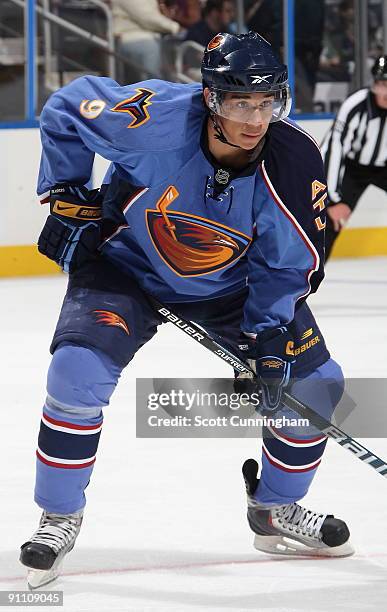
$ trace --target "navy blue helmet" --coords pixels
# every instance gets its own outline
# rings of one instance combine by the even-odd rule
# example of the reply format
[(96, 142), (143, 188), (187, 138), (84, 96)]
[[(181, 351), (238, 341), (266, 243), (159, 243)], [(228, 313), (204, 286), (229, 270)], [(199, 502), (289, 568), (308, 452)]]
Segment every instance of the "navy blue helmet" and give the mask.
[(201, 69), (203, 80), (208, 87), (214, 86), (229, 91), (262, 91), (282, 89), (287, 85), (288, 81), (287, 67), (279, 61), (273, 52), (271, 45), (257, 33), (251, 31), (246, 34), (236, 35), (218, 33), (209, 43), (204, 53)]
[(287, 67), (276, 57), (270, 44), (256, 32), (251, 31), (246, 34), (237, 35), (225, 33), (219, 33), (209, 43), (204, 53), (201, 70), (204, 87), (208, 87), (211, 93), (209, 104), (210, 110), (224, 117), (228, 116), (222, 107), (227, 92), (240, 92), (244, 93), (265, 92), (273, 95), (273, 115), (271, 121), (277, 121), (289, 114), (291, 105), (291, 96), (288, 81)]

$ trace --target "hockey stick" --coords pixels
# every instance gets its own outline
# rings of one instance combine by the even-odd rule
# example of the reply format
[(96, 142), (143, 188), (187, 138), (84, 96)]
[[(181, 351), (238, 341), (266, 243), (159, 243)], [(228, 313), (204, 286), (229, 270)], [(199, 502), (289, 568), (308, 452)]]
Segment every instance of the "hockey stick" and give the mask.
[[(385, 478), (387, 478), (387, 463), (367, 449), (367, 448), (351, 437), (338, 427), (332, 424), (326, 419), (285, 391), (283, 397), (285, 405), (297, 413), (301, 417), (306, 419), (322, 433), (350, 452), (360, 460), (368, 465)], [(186, 321), (172, 311), (164, 306), (156, 299), (152, 296), (149, 296), (159, 314), (167, 321), (172, 323), (214, 354), (240, 372), (250, 373), (255, 377), (256, 375), (253, 369), (246, 363), (214, 339), (203, 329), (191, 321)]]

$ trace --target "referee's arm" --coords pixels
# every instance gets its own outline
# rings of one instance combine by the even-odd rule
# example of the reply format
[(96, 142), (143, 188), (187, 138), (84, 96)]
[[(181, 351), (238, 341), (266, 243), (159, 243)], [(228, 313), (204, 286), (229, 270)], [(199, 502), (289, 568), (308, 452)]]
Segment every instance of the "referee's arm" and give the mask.
[(353, 142), (360, 128), (366, 130), (367, 125), (359, 125), (363, 122), (366, 101), (369, 93), (369, 88), (357, 91), (346, 99), (341, 106), (339, 110), (333, 125), (323, 140), (321, 147), (321, 152), (324, 159), (328, 188), (329, 199), (331, 204), (336, 204), (342, 201), (341, 186), (343, 175), (343, 168), (347, 155), (351, 151)]

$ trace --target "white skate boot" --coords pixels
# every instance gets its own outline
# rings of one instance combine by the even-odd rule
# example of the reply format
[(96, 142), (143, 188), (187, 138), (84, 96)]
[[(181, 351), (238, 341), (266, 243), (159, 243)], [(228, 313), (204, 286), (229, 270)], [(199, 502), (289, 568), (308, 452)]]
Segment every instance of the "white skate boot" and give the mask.
[(299, 556), (344, 557), (352, 555), (354, 551), (348, 540), (350, 535), (348, 528), (345, 522), (330, 515), (314, 512), (303, 507), (296, 503), (272, 507), (261, 506), (253, 497), (260, 481), (257, 479), (258, 465), (254, 459), (249, 459), (244, 464), (242, 470), (245, 481), (248, 498), (248, 507), (247, 516), (250, 527), (255, 534), (254, 545), (256, 549), (271, 554), (277, 554)]
[(29, 540), (21, 546), (21, 550), (20, 559), (21, 563), (29, 568), (27, 581), (30, 589), (34, 589), (48, 584), (56, 579), (60, 572), (63, 559), (66, 554), (72, 550), (81, 527), (83, 515), (83, 510), (72, 514), (62, 515), (43, 511), (37, 531), (33, 535)]

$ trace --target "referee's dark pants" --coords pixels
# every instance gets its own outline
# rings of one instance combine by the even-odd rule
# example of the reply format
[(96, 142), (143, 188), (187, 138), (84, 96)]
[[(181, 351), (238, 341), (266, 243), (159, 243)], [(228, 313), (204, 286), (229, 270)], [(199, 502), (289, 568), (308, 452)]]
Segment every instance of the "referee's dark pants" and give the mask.
[[(373, 185), (387, 192), (387, 167), (366, 166), (357, 164), (349, 160), (346, 161), (341, 191), (342, 195), (342, 203), (346, 204), (354, 211), (361, 196), (369, 185)], [(335, 232), (333, 222), (327, 213), (326, 220), (325, 245), (325, 262), (329, 257), (335, 241), (339, 235), (341, 230)]]

